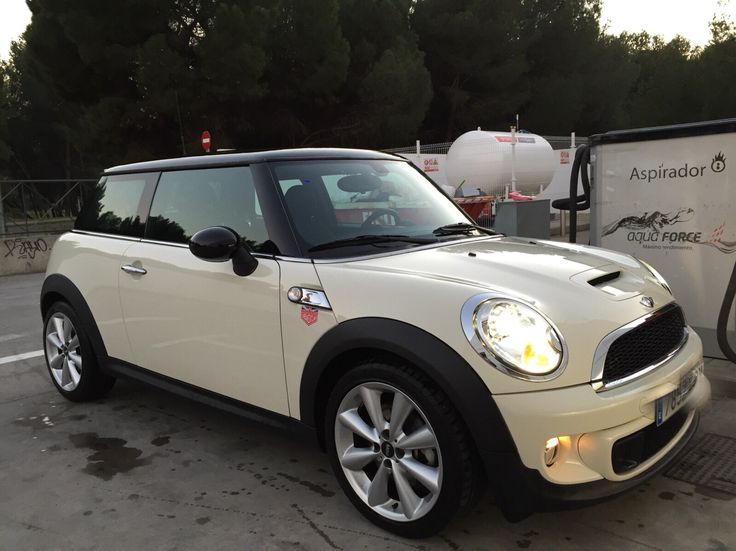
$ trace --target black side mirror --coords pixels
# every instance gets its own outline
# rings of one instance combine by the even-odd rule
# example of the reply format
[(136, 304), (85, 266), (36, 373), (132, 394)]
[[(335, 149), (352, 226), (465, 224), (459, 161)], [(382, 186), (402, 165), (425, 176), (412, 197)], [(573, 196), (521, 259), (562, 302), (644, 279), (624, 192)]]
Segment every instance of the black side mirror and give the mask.
[(189, 241), (189, 248), (193, 255), (206, 261), (215, 262), (225, 262), (232, 259), (234, 273), (240, 276), (249, 276), (256, 268), (259, 262), (252, 255), (239, 235), (231, 229), (223, 226), (214, 226), (201, 230), (193, 235)]

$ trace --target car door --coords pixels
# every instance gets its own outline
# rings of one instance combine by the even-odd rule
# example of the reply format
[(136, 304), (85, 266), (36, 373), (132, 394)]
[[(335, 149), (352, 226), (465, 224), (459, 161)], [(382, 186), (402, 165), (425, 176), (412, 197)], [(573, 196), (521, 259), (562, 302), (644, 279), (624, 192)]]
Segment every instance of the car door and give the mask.
[(131, 353), (122, 318), (118, 289), (118, 277), (121, 257), (129, 246), (143, 237), (150, 196), (147, 192), (156, 182), (158, 172), (103, 176), (97, 184), (83, 189), (83, 202), (81, 211), (75, 222), (74, 233), (66, 235), (54, 245), (56, 252), (48, 273), (60, 273), (72, 280), (84, 297), (96, 323), (108, 354), (116, 358), (129, 361)]
[(261, 212), (251, 170), (248, 166), (163, 172), (156, 187), (143, 241), (132, 245), (124, 254), (119, 279), (120, 296), (125, 325), (136, 364), (143, 368), (180, 381), (276, 412), (289, 415), (281, 338), (279, 299), (279, 263), (273, 258), (260, 257), (256, 271), (247, 277), (236, 276), (230, 261), (221, 263), (207, 262), (195, 257), (188, 249), (187, 242), (193, 233), (210, 226), (229, 226), (246, 240), (254, 252), (267, 251), (271, 245)]

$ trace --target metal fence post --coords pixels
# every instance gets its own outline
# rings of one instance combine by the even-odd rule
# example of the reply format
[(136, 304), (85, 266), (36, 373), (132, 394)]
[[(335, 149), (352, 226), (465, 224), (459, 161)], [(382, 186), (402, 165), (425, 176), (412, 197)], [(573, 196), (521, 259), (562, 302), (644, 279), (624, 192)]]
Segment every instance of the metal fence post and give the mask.
[(0, 181), (0, 235), (5, 235), (6, 232), (3, 203), (2, 184)]
[(21, 183), (20, 189), (21, 195), (21, 202), (25, 220), (25, 233), (28, 234), (28, 220), (29, 218), (26, 203), (25, 188), (25, 184)]

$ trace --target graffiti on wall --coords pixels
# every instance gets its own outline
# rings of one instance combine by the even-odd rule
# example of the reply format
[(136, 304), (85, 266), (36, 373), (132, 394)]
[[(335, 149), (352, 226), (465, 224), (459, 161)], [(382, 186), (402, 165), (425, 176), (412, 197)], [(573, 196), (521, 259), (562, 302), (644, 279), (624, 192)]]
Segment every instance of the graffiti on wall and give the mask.
[(44, 238), (40, 238), (32, 239), (19, 237), (17, 238), (4, 240), (4, 258), (26, 259), (33, 260), (38, 253), (42, 253), (48, 251), (49, 247)]

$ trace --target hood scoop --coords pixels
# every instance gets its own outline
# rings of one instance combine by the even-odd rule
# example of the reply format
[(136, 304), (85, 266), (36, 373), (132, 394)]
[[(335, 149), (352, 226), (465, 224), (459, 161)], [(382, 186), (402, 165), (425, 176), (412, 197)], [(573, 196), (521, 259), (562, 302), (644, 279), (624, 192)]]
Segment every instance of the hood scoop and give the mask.
[(607, 283), (615, 280), (619, 278), (622, 272), (618, 271), (615, 271), (610, 273), (595, 277), (589, 280), (588, 279), (588, 284), (592, 286), (597, 287), (602, 286)]
[(572, 281), (590, 286), (604, 293), (614, 300), (623, 300), (636, 296), (641, 293), (646, 283), (644, 279), (633, 272), (621, 268), (621, 266), (608, 264), (600, 267), (590, 269), (576, 275), (571, 278)]

